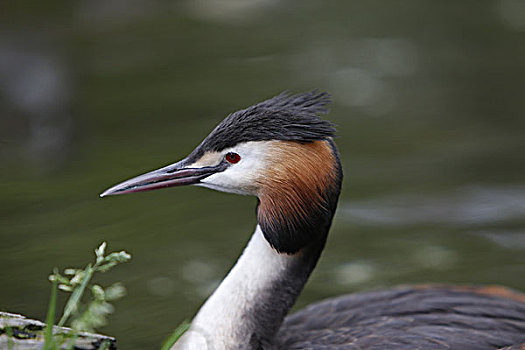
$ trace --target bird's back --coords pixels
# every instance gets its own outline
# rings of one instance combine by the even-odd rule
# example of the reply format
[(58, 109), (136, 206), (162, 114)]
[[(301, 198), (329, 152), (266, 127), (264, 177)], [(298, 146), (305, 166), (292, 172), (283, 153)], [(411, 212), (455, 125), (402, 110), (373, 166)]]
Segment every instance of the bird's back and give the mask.
[(355, 349), (464, 349), (474, 350), (489, 349), (493, 350), (512, 346), (512, 350), (525, 348), (525, 295), (500, 287), (473, 287), (419, 286), (347, 295), (323, 301), (312, 305), (286, 318), (276, 338), (276, 349), (346, 350)]

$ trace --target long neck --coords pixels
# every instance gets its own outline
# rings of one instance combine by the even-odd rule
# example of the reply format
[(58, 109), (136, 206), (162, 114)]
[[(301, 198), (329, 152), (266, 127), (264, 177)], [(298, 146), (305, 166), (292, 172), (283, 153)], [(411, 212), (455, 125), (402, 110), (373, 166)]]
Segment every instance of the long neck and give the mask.
[(257, 195), (260, 201), (258, 208), (258, 225), (247, 246), (236, 264), (218, 288), (205, 303), (195, 317), (190, 328), (172, 349), (181, 350), (262, 350), (273, 349), (272, 342), (285, 317), (296, 300), (316, 264), (323, 249), (336, 207), (342, 180), (342, 170), (337, 151), (332, 140), (304, 144), (289, 143), (281, 150), (287, 159), (301, 159), (305, 161), (293, 164), (284, 162), (272, 167), (271, 177), (274, 181), (262, 182), (266, 189)]
[(272, 248), (262, 233), (261, 228), (258, 226), (240, 258), (218, 288), (204, 304), (192, 322), (191, 327), (177, 343), (174, 349), (254, 350), (269, 349), (273, 338), (284, 318), (300, 293), (315, 265), (324, 246), (324, 240), (314, 246), (305, 248), (293, 255), (278, 252)]

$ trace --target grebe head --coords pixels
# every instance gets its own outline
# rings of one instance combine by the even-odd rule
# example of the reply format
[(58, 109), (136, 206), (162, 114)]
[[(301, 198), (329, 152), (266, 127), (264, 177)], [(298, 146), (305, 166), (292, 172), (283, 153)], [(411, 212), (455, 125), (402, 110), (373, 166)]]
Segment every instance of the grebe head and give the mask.
[(337, 152), (332, 139), (336, 131), (332, 123), (319, 118), (318, 114), (325, 112), (329, 99), (329, 94), (313, 92), (291, 96), (285, 93), (229, 115), (213, 130), (189, 156), (180, 161), (136, 177), (114, 186), (102, 193), (100, 197), (185, 185), (197, 185), (225, 192), (257, 196), (259, 200), (257, 217), (266, 238), (274, 248), (281, 252), (294, 253), (310, 242), (316, 235), (316, 230), (322, 225), (327, 213), (334, 210), (340, 188), (342, 174)]

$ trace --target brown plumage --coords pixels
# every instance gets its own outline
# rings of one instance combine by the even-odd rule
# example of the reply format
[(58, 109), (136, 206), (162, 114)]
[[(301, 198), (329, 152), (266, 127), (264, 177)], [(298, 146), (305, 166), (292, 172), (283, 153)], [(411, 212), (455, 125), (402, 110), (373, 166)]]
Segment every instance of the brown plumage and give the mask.
[(257, 216), (258, 222), (271, 245), (280, 252), (291, 254), (295, 253), (304, 247), (311, 244), (324, 244), (327, 229), (330, 223), (335, 206), (340, 188), (342, 179), (340, 163), (332, 140), (320, 140), (312, 142), (302, 143), (290, 141), (274, 141), (269, 149), (268, 154), (272, 156), (268, 161), (267, 169), (257, 180), (259, 190), (257, 194), (259, 201)]
[[(307, 220), (310, 214), (319, 207), (327, 207), (328, 205), (324, 196), (325, 191), (335, 180), (334, 163), (334, 156), (331, 148), (327, 141), (320, 141), (304, 144), (288, 141), (279, 141), (274, 143), (271, 153), (273, 159), (266, 174), (259, 179), (260, 183), (258, 222), (273, 222), (277, 225), (294, 225), (299, 221)], [(292, 227), (293, 231), (298, 228)]]
[(422, 284), (412, 287), (418, 289), (426, 289), (447, 288), (453, 290), (490, 296), (497, 297), (505, 299), (513, 300), (517, 302), (525, 304), (525, 294), (522, 293), (503, 286), (495, 285), (475, 286), (477, 285), (459, 285), (449, 286), (437, 284)]

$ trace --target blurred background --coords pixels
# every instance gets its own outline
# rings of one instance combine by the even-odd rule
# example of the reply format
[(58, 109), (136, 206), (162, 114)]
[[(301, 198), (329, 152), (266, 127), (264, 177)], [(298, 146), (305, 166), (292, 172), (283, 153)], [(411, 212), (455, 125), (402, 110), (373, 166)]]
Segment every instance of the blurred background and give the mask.
[(109, 241), (109, 250), (127, 250), (134, 259), (97, 280), (98, 284), (120, 279), (128, 288), (128, 297), (116, 303), (116, 311), (102, 332), (117, 337), (121, 349), (154, 349), (182, 320), (191, 317), (235, 261), (255, 226), (255, 199), (219, 193), (200, 188), (180, 188), (99, 200), (98, 193), (119, 181), (183, 158), (229, 113), (285, 91), (300, 92), (318, 88), (334, 95), (330, 113), (326, 118), (338, 124), (338, 142), (346, 175), (341, 200), (325, 253), (296, 307), (333, 295), (402, 284), (436, 282), (451, 283), (502, 284), (525, 291), (525, 3), (521, 0), (468, 1), (374, 0), (369, 1), (271, 0), (65, 0), (1, 2), (0, 16), (0, 309), (44, 319), (50, 290), (47, 277), (54, 267), (82, 266), (93, 259), (93, 250), (103, 241)]

